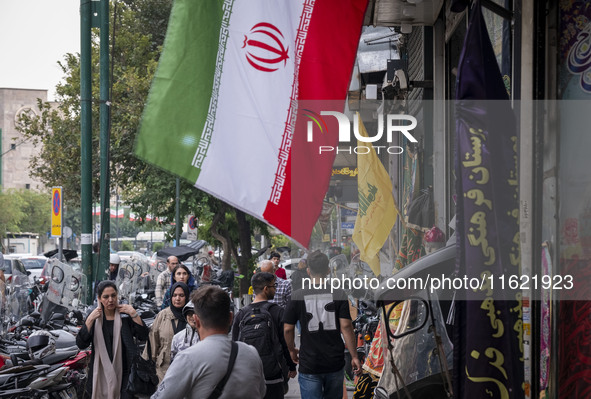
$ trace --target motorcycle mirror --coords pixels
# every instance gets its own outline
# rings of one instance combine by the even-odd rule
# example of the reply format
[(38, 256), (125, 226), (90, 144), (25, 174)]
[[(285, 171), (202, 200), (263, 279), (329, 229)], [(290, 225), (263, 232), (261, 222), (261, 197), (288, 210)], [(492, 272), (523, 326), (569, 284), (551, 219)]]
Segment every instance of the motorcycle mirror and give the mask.
[[(397, 331), (403, 331), (397, 334), (389, 328), (387, 332), (390, 337), (395, 339), (399, 339), (409, 334), (412, 334), (422, 329), (428, 322), (430, 315), (430, 310), (428, 302), (424, 299), (419, 297), (410, 297), (405, 306), (408, 310), (408, 315), (403, 324), (399, 325)], [(390, 317), (391, 313), (395, 306), (392, 306), (387, 316)]]

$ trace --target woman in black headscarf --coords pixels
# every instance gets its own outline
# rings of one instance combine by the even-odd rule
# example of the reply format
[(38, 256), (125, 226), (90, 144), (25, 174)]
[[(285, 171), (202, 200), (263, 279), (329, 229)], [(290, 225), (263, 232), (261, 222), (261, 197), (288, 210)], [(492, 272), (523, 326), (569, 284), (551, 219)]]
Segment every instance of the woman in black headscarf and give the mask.
[[(189, 299), (189, 288), (184, 282), (177, 282), (170, 288), (171, 296), (171, 301), (170, 306), (159, 312), (152, 326), (150, 334), (150, 340), (152, 351), (152, 357), (155, 361), (157, 374), (160, 382), (162, 381), (171, 361), (170, 355), (171, 351), (171, 345), (173, 338), (176, 333), (185, 329), (187, 323), (182, 314), (182, 310)], [(147, 346), (143, 356), (147, 359)]]

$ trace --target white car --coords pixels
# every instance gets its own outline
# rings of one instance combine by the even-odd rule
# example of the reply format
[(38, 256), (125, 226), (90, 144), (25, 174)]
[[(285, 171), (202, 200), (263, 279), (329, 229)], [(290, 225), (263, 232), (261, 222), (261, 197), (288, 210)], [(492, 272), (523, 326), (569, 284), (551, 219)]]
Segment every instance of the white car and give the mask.
[(23, 264), (20, 260), (20, 256), (8, 255), (4, 255), (4, 273), (6, 281), (7, 286), (12, 283), (13, 277), (18, 280), (13, 283), (15, 284), (22, 285), (26, 283), (25, 278), (28, 280), (28, 273)]
[(30, 273), (29, 277), (32, 282), (35, 277), (40, 278), (47, 259), (45, 256), (23, 256), (19, 258), (22, 263), (27, 271), (31, 272)]
[(279, 266), (285, 268), (287, 280), (288, 279), (290, 279), (292, 272), (294, 272), (298, 267), (299, 261), (300, 263), (301, 258), (293, 258), (282, 261)]

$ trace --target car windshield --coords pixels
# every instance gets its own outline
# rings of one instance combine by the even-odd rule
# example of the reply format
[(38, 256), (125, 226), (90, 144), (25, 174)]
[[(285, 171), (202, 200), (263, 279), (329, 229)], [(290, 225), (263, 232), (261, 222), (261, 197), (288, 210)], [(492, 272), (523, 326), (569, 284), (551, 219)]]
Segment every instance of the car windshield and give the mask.
[(44, 265), (45, 265), (46, 261), (45, 259), (35, 259), (21, 258), (21, 261), (24, 265), (27, 270), (34, 269), (43, 269)]

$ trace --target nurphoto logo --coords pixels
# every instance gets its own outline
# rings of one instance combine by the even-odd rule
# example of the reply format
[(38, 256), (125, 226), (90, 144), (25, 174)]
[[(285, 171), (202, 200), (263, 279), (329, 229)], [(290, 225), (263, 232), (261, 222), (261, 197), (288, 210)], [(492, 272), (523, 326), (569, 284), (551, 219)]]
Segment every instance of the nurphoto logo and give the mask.
[[(351, 132), (351, 121), (345, 114), (334, 111), (321, 111), (320, 114), (308, 109), (304, 109), (304, 116), (310, 119), (307, 123), (307, 142), (313, 142), (314, 134), (314, 130), (319, 130), (320, 134), (326, 134), (328, 130), (326, 122), (322, 116), (332, 116), (337, 119), (339, 132), (339, 144), (346, 143), (350, 143), (352, 139)], [(415, 117), (410, 115), (396, 114), (388, 114), (386, 117), (386, 138), (388, 143), (393, 143), (393, 132), (401, 132), (410, 142), (417, 143), (416, 138), (409, 132), (417, 127), (417, 121)], [(376, 135), (369, 137), (363, 136), (359, 130), (359, 115), (355, 114), (353, 120), (353, 130), (354, 138), (359, 141), (365, 143), (374, 143), (380, 140), (384, 133), (384, 115), (380, 113), (377, 120), (378, 124)], [(336, 152), (337, 154), (341, 153), (356, 154), (366, 154), (370, 152), (370, 146), (332, 146), (320, 145), (318, 148), (318, 154)], [(371, 145), (379, 155), (381, 151), (385, 151), (390, 154), (401, 154), (403, 150), (402, 146), (392, 145)]]

